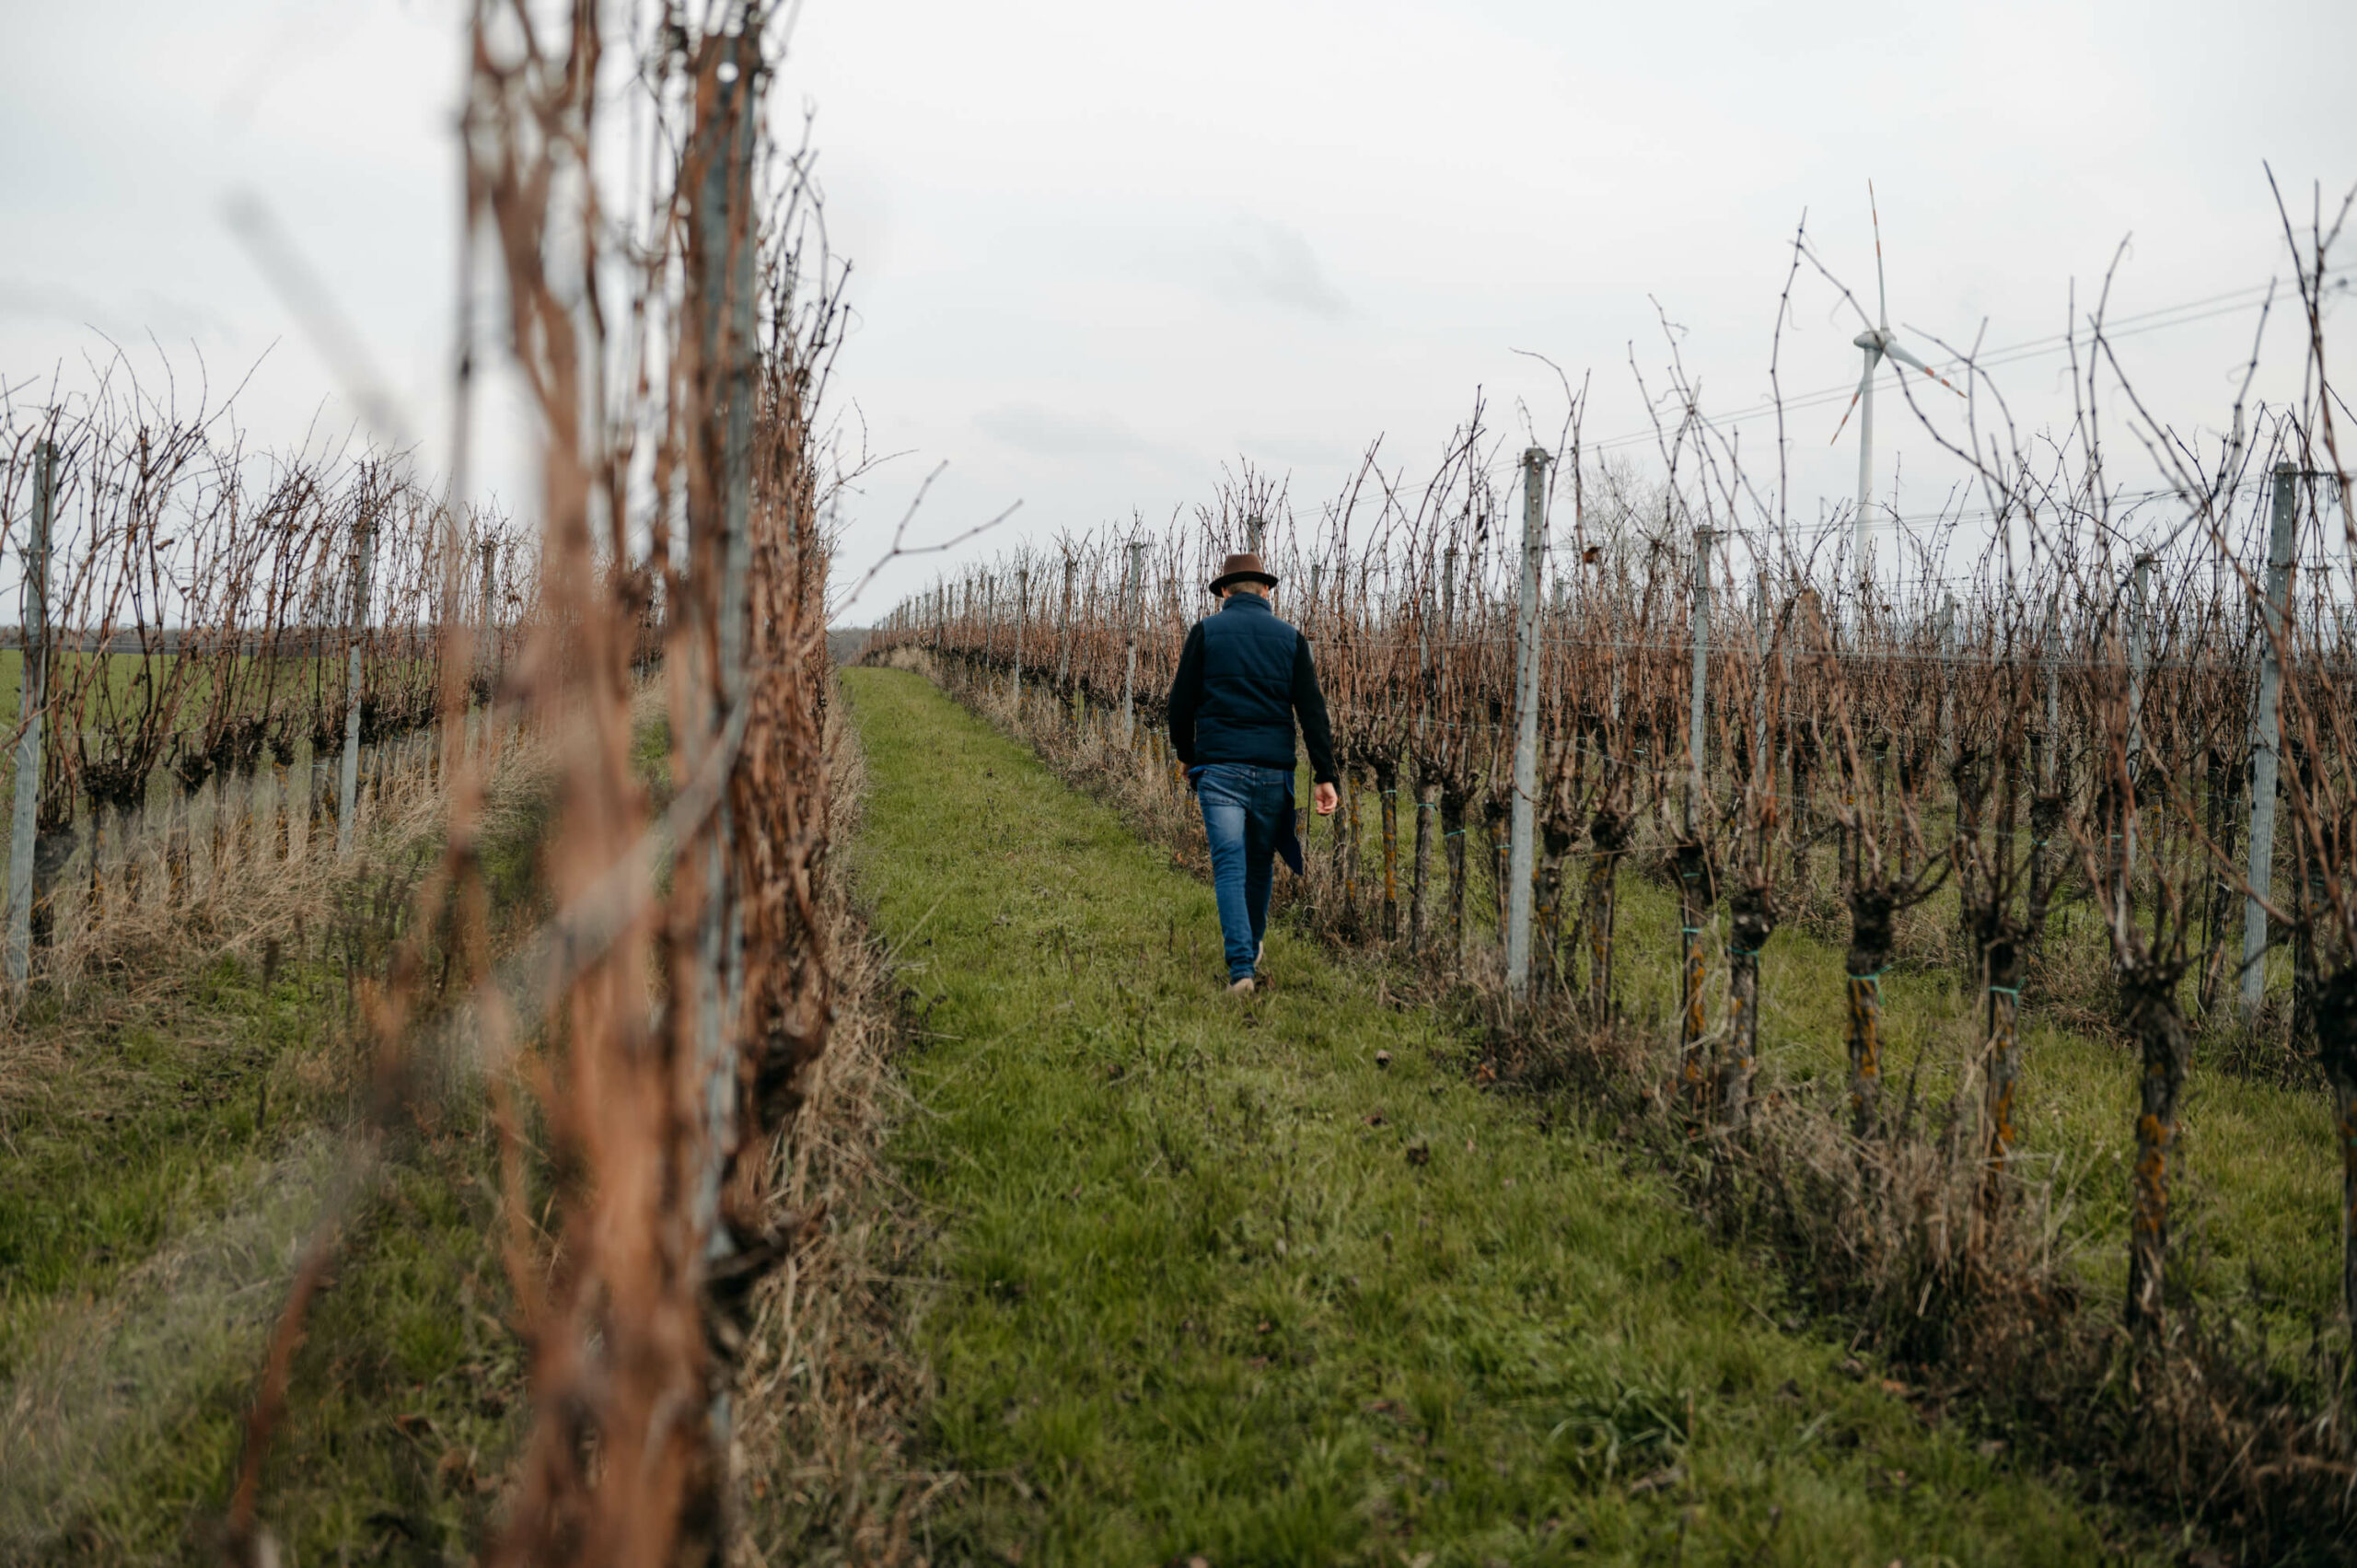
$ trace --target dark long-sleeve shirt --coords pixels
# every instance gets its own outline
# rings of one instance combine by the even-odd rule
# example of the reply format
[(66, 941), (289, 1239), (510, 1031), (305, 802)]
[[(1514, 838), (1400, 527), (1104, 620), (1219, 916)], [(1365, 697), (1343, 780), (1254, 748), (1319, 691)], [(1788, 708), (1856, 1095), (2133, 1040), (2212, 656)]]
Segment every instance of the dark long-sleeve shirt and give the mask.
[(1276, 616), (1265, 598), (1240, 591), (1226, 598), (1218, 612), (1195, 624), (1186, 640), (1167, 702), (1168, 729), (1173, 748), (1183, 763), (1244, 762), (1290, 771), (1295, 764), (1295, 721), (1307, 749), (1316, 783), (1338, 783), (1329, 724), (1307, 640), (1298, 630)]

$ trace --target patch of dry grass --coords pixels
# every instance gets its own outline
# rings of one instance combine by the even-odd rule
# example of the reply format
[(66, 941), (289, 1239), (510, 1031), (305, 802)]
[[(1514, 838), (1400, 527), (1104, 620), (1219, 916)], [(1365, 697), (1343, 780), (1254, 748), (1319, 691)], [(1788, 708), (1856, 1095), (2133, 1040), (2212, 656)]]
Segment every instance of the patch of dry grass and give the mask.
[[(917, 1468), (910, 1448), (921, 1424), (931, 1377), (907, 1330), (931, 1283), (911, 1272), (921, 1268), (928, 1218), (888, 1167), (884, 1148), (894, 1129), (914, 1110), (892, 1059), (903, 1038), (888, 952), (868, 931), (845, 875), (827, 876), (820, 889), (830, 950), (837, 957), (836, 1011), (827, 1050), (808, 1074), (804, 1103), (773, 1153), (772, 1225), (799, 1225), (811, 1238), (759, 1288), (739, 1375), (736, 1465), (750, 1532), (738, 1543), (742, 1561), (879, 1566), (912, 1561), (914, 1532), (947, 1479)], [(833, 841), (848, 845), (856, 834), (865, 775), (863, 754), (837, 711), (829, 723)]]

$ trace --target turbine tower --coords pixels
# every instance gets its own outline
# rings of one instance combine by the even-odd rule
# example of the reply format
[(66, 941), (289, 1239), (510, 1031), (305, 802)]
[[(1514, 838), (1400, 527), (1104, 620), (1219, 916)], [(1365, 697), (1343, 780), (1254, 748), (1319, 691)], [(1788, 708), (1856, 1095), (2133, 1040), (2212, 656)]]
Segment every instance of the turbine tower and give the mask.
[(1858, 414), (1861, 426), (1857, 505), (1854, 518), (1855, 563), (1860, 592), (1859, 612), (1862, 617), (1873, 584), (1867, 560), (1868, 529), (1867, 516), (1873, 487), (1874, 381), (1881, 360), (1887, 356), (1900, 365), (1915, 368), (1956, 392), (1956, 389), (1896, 340), (1889, 325), (1878, 212), (1869, 180), (1870, 213), (1873, 216), (1876, 261), (1878, 319), (1870, 323), (1852, 342), (1864, 352), (1864, 369), (1859, 386), (1832, 438), (1837, 441), (1852, 411)]

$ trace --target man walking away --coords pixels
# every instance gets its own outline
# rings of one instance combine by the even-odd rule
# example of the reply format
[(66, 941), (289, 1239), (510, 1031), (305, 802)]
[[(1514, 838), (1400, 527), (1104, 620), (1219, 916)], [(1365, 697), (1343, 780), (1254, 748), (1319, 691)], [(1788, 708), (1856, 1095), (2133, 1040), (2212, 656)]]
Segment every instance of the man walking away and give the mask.
[(1264, 938), (1275, 857), (1281, 855), (1297, 876), (1304, 868), (1293, 819), (1296, 717), (1313, 768), (1313, 805), (1320, 816), (1332, 814), (1339, 801), (1329, 724), (1306, 636), (1273, 612), (1268, 596), (1278, 581), (1253, 553), (1230, 554), (1209, 587), (1221, 608), (1190, 630), (1167, 703), (1169, 738), (1194, 789), (1204, 819), (1232, 993), (1250, 993)]

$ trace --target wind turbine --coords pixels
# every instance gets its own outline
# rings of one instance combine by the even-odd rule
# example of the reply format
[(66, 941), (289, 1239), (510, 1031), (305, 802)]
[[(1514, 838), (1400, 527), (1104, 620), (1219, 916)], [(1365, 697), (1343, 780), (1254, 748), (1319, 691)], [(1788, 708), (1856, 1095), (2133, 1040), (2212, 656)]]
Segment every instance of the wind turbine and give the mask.
[(1872, 322), (1852, 341), (1864, 353), (1864, 371), (1856, 392), (1832, 438), (1837, 441), (1852, 412), (1858, 412), (1861, 426), (1858, 494), (1854, 525), (1861, 616), (1872, 584), (1867, 563), (1868, 527), (1867, 509), (1872, 498), (1873, 480), (1874, 381), (1881, 359), (1887, 356), (1902, 366), (1913, 367), (1954, 391), (1957, 389), (1897, 341), (1889, 326), (1878, 212), (1870, 180), (1869, 196), (1875, 233), (1878, 302), (1878, 324)]

